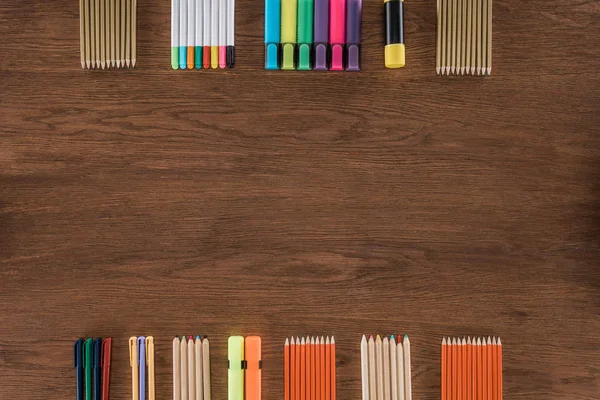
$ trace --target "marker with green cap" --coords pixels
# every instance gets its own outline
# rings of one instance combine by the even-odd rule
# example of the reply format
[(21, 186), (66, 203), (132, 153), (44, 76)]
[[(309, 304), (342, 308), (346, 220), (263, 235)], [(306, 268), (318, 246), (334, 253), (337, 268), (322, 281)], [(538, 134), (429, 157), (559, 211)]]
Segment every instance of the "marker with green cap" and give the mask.
[(85, 396), (86, 400), (92, 400), (92, 378), (93, 356), (93, 347), (92, 338), (88, 338), (84, 343), (83, 348), (83, 357), (85, 380)]
[(298, 0), (298, 42), (299, 46), (298, 55), (298, 70), (311, 70), (311, 53), (313, 41), (313, 27), (314, 5), (314, 0)]

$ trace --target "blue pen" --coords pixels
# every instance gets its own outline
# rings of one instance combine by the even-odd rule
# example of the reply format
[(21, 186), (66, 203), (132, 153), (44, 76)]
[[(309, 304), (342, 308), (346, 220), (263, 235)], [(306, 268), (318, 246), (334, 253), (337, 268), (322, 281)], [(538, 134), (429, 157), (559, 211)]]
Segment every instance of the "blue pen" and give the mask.
[(84, 375), (83, 366), (83, 339), (78, 339), (74, 345), (74, 366), (76, 370), (76, 392), (77, 400), (83, 400), (84, 396), (84, 390), (83, 373)]
[(146, 338), (142, 336), (137, 338), (138, 342), (139, 356), (138, 362), (139, 366), (139, 400), (145, 400), (146, 389)]
[(281, 0), (265, 0), (265, 31), (264, 35), (265, 49), (265, 69), (270, 70), (279, 70), (279, 50), (281, 34)]
[(102, 387), (101, 380), (101, 376), (102, 368), (101, 370), (102, 350), (102, 338), (97, 338), (93, 344), (93, 359), (94, 381), (94, 400), (101, 400), (101, 391)]

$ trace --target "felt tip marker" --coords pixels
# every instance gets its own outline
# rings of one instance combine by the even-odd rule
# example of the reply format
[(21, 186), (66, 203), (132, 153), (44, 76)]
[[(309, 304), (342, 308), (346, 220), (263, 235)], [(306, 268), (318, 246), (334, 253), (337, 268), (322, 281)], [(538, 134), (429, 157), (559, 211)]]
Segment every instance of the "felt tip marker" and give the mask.
[(297, 11), (298, 7), (297, 0), (282, 0), (281, 7), (281, 34), (282, 50), (283, 54), (282, 59), (282, 70), (295, 70), (295, 52), (297, 37)]
[(336, 71), (340, 71), (344, 69), (344, 51), (346, 36), (345, 30), (346, 26), (346, 0), (332, 0), (330, 4), (331, 5), (330, 14), (330, 34), (331, 56), (331, 70)]
[(314, 0), (298, 0), (298, 60), (298, 70), (311, 70), (311, 59), (313, 36)]
[(180, 30), (179, 41), (180, 39), (179, 48), (179, 65), (180, 69), (187, 69), (187, 37), (188, 33), (187, 28), (187, 0), (180, 0), (180, 8), (179, 6), (180, 14), (179, 22), (180, 26)]
[(279, 70), (279, 50), (281, 35), (281, 0), (265, 0), (265, 70)]
[(211, 56), (211, 4), (211, 0), (203, 0), (203, 11), (202, 15), (203, 23), (202, 48), (203, 53), (202, 56), (202, 67), (206, 69), (210, 68)]
[(235, 64), (235, 0), (227, 0), (227, 26), (226, 49), (226, 64), (227, 68), (233, 68)]
[(360, 55), (361, 33), (362, 11), (362, 0), (348, 0), (347, 6), (346, 31), (347, 56), (346, 58), (347, 62), (346, 69), (348, 71), (360, 71)]
[(314, 69), (316, 70), (323, 71), (328, 69), (328, 54), (329, 32), (329, 0), (315, 0), (314, 9)]
[(203, 30), (203, 0), (195, 0), (195, 48), (194, 52), (195, 56), (194, 64), (196, 69), (202, 69), (202, 62)]
[(171, 5), (171, 63), (172, 69), (179, 69), (179, 36), (180, 32), (179, 21), (180, 16), (179, 13), (180, 0), (172, 0)]
[(384, 0), (385, 26), (386, 31), (385, 52), (385, 66), (388, 68), (402, 68), (405, 64), (404, 26), (404, 4), (403, 0)]

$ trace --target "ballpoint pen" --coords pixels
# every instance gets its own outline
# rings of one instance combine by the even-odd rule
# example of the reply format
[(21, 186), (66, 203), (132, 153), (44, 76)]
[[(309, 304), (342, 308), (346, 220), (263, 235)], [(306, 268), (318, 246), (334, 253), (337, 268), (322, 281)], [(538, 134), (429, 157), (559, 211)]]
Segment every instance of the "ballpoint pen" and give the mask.
[(92, 338), (88, 338), (84, 343), (83, 350), (83, 357), (85, 376), (85, 396), (86, 400), (92, 400), (92, 376), (93, 354), (93, 347)]
[(139, 378), (139, 400), (145, 400), (146, 388), (146, 338), (142, 336), (137, 338), (138, 354)]
[(109, 400), (110, 386), (110, 374), (111, 352), (111, 347), (112, 339), (107, 337), (102, 343), (102, 368), (103, 372), (102, 379), (102, 400)]
[(146, 362), (148, 369), (148, 400), (155, 400), (155, 374), (154, 351), (154, 339), (151, 335), (146, 338)]
[(102, 390), (101, 381), (101, 375), (102, 345), (102, 338), (96, 338), (93, 343), (93, 366), (94, 392), (94, 400), (101, 400), (101, 388)]
[(83, 366), (83, 339), (78, 339), (74, 345), (74, 367), (76, 371), (76, 384), (77, 400), (83, 400), (84, 394), (84, 386), (83, 377), (84, 373)]
[(139, 394), (138, 363), (139, 359), (138, 356), (137, 337), (129, 337), (130, 366), (131, 367), (132, 381), (132, 400), (139, 400)]

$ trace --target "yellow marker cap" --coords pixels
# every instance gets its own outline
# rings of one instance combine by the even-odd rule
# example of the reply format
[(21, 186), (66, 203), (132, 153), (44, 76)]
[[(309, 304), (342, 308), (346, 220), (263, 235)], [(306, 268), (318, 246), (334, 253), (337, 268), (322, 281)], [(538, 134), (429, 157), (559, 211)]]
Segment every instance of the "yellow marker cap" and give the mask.
[(405, 66), (405, 45), (401, 43), (392, 44), (385, 46), (385, 66), (388, 68), (400, 68)]

